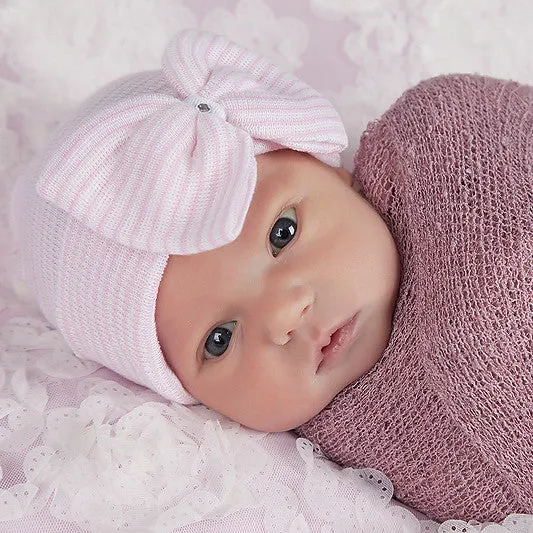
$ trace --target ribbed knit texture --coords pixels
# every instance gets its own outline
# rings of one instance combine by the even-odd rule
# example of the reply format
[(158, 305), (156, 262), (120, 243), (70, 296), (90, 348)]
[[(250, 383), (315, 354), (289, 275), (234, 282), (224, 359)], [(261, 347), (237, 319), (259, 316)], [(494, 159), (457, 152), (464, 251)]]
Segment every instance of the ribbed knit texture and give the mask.
[(193, 254), (227, 244), (239, 235), (255, 188), (257, 173), (255, 156), (283, 147), (307, 152), (326, 163), (337, 166), (348, 139), (339, 116), (330, 103), (302, 81), (254, 53), (218, 35), (191, 29), (175, 36), (166, 48), (161, 70), (134, 74), (113, 82), (93, 95), (60, 126), (50, 142), (18, 181), (13, 206), (20, 243), (23, 275), (33, 288), (43, 313), (61, 332), (78, 357), (99, 362), (127, 378), (152, 389), (168, 399), (182, 403), (196, 403), (166, 363), (157, 338), (155, 311), (158, 289), (169, 254)]
[(370, 372), (341, 392), (325, 410), (297, 430), (319, 444), (327, 455), (343, 465), (373, 467), (384, 472), (392, 481), (399, 499), (438, 520), (456, 518), (499, 521), (510, 513), (533, 513), (533, 267), (533, 87), (469, 74), (430, 79), (404, 94), (382, 118), (368, 127), (356, 158), (355, 172), (369, 201), (377, 208), (392, 230), (402, 261), (402, 278), (391, 338), (380, 362)]
[(59, 139), (43, 164), (36, 187), (40, 195), (64, 210), (91, 229), (115, 242), (138, 249), (167, 254), (192, 254), (219, 247), (232, 241), (239, 235), (254, 191), (257, 174), (255, 156), (282, 147), (309, 153), (328, 164), (340, 166), (340, 153), (346, 145), (346, 135), (338, 114), (328, 101), (305, 83), (261, 57), (220, 36), (190, 29), (177, 35), (168, 45), (162, 60), (162, 79), (140, 91), (138, 76), (104, 90), (61, 128)]

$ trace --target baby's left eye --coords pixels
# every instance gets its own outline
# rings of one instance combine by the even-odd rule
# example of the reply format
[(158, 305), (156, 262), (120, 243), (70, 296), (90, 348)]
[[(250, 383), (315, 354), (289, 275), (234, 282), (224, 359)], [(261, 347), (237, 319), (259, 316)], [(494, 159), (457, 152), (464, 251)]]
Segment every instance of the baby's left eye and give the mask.
[(236, 326), (236, 321), (231, 321), (214, 328), (210, 333), (204, 344), (204, 352), (203, 354), (205, 359), (212, 359), (221, 357), (227, 350), (230, 344), (233, 332)]
[(285, 246), (291, 242), (295, 235), (297, 230), (297, 216), (294, 208), (290, 208), (281, 213), (281, 214), (274, 224), (270, 232), (269, 239), (274, 257), (276, 257)]

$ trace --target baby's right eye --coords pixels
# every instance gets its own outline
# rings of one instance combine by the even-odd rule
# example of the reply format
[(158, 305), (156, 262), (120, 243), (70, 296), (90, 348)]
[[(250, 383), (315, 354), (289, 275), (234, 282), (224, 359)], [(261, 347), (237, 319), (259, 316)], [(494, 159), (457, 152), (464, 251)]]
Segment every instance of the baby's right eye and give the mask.
[(270, 232), (269, 239), (273, 256), (277, 257), (281, 250), (291, 242), (295, 236), (298, 226), (296, 212), (294, 208), (289, 208), (284, 211), (276, 221)]
[(236, 326), (235, 320), (216, 327), (210, 332), (204, 344), (204, 357), (207, 359), (217, 358), (223, 355), (229, 346), (231, 341), (232, 333)]

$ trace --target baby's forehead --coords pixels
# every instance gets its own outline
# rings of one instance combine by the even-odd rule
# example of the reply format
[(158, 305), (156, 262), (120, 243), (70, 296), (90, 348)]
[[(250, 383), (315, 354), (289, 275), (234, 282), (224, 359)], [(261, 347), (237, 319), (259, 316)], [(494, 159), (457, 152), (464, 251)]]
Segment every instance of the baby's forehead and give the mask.
[(302, 176), (316, 172), (325, 165), (308, 154), (289, 150), (279, 150), (256, 156), (257, 170), (256, 181), (251, 203), (248, 208), (248, 212), (266, 208), (270, 204), (279, 203), (280, 197), (293, 195), (296, 189), (300, 189), (306, 184), (302, 180)]
[(298, 178), (300, 173), (305, 172), (309, 173), (321, 172), (332, 167), (320, 161), (308, 153), (295, 151), (290, 149), (281, 149), (261, 154), (255, 157), (257, 168), (257, 183), (264, 181), (273, 186), (275, 184), (288, 186), (296, 178)]
[(287, 148), (281, 148), (281, 149), (270, 151), (257, 155), (255, 158), (258, 165), (265, 162), (268, 164), (289, 165), (296, 165), (309, 164), (312, 162), (318, 165), (326, 165), (312, 155), (308, 153)]
[[(292, 187), (305, 187), (312, 184), (327, 188), (330, 183), (330, 179), (341, 177), (343, 181), (352, 184), (352, 175), (341, 167), (334, 167), (318, 159), (311, 154), (288, 149), (281, 149), (256, 156), (257, 170), (256, 189), (261, 188), (288, 190)], [(355, 188), (357, 193), (360, 188)]]

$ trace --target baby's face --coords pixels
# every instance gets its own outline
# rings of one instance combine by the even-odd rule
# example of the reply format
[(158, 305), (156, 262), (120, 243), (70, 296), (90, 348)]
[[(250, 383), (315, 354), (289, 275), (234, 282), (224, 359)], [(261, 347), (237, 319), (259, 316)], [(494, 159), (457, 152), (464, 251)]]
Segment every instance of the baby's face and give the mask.
[(399, 280), (399, 263), (395, 244), (384, 222), (366, 200), (351, 188), (349, 174), (341, 169), (334, 169), (305, 154), (284, 150), (257, 156), (258, 176), (256, 189), (241, 233), (235, 241), (217, 249), (189, 256), (171, 256), (160, 284), (156, 310), (158, 337), (167, 361), (189, 393), (202, 403), (251, 428), (266, 431), (281, 431), (297, 427), (322, 410), (342, 389), (368, 371), (379, 359), (388, 341)]

